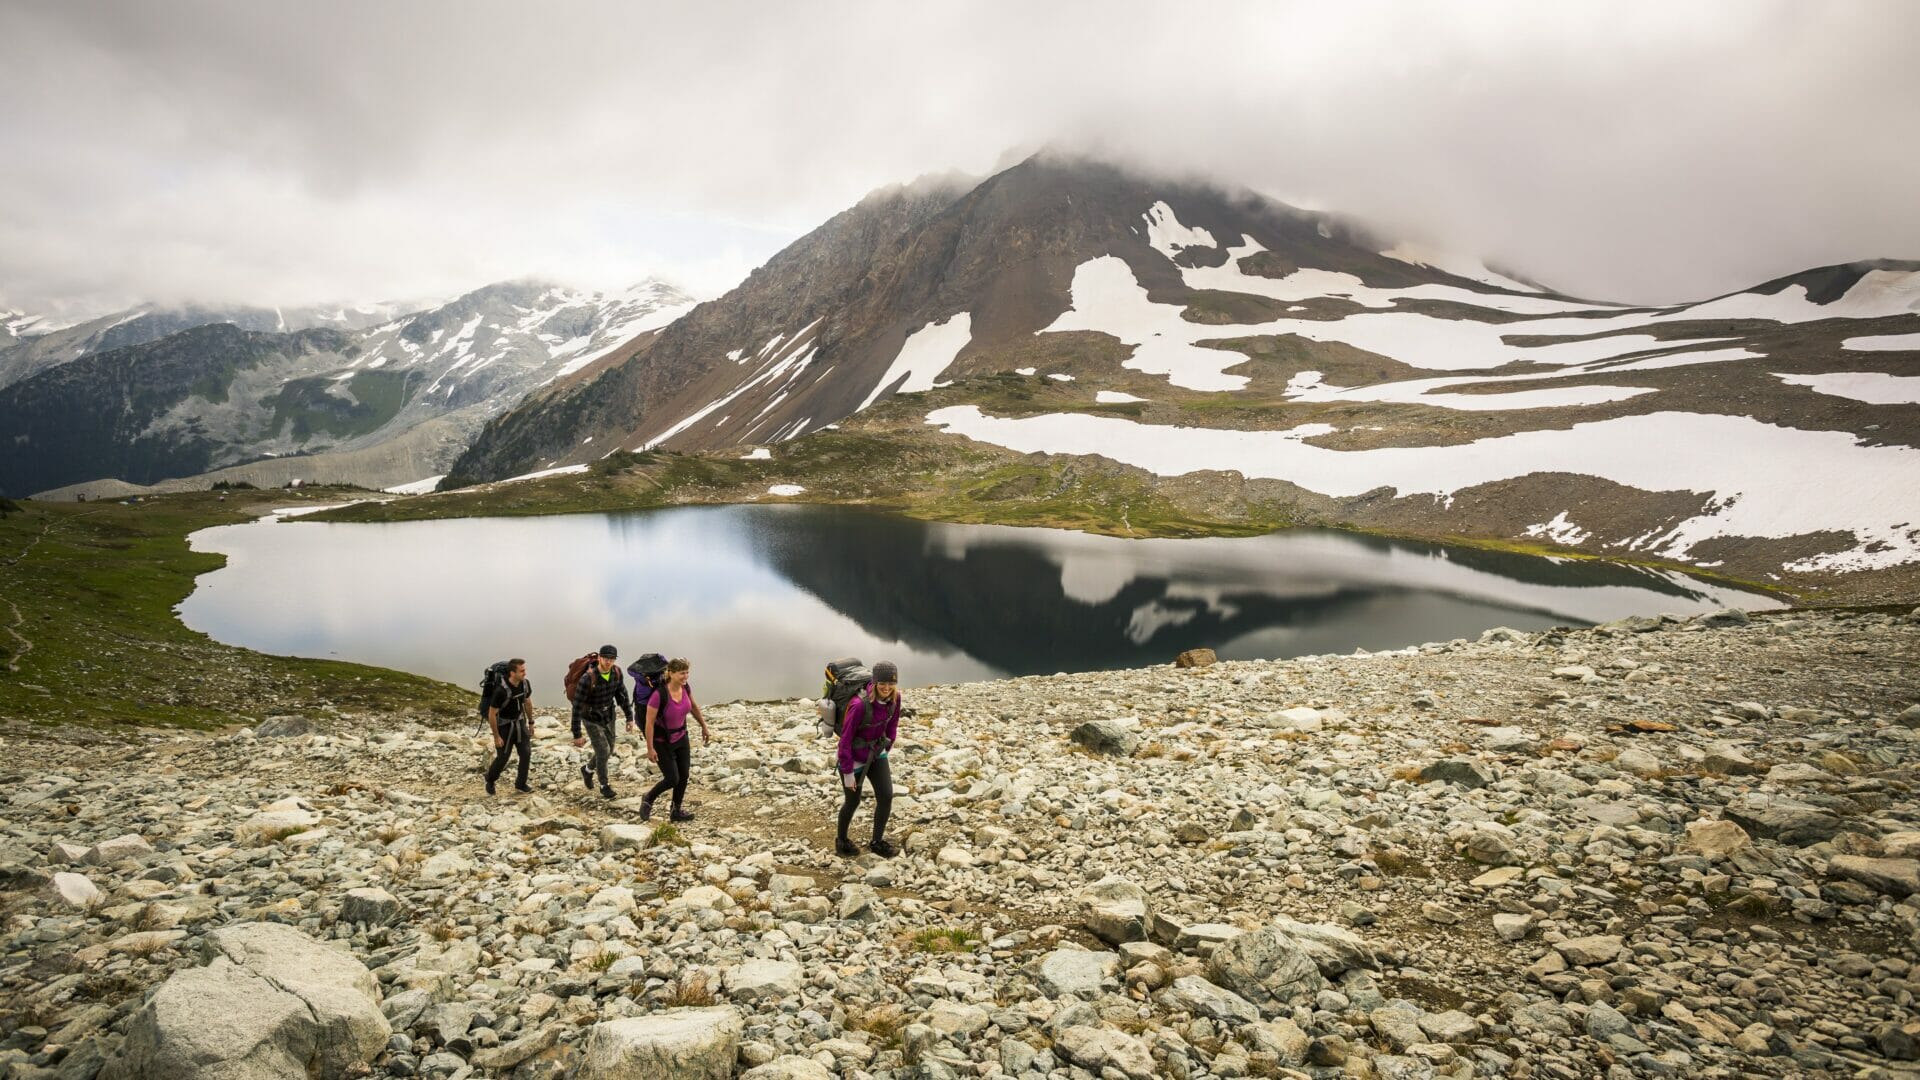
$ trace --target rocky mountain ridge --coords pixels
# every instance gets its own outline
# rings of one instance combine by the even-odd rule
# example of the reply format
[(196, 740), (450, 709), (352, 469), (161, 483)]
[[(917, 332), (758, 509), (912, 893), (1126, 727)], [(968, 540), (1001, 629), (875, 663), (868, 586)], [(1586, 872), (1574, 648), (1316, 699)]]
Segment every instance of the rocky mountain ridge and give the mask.
[[(1288, 507), (1292, 520), (1548, 544), (1611, 557), (1659, 558), (1776, 582), (1920, 568), (1920, 262), (1877, 260), (1809, 270), (1709, 301), (1663, 308), (1612, 305), (1554, 294), (1514, 279), (1383, 244), (1354, 224), (1232, 192), (1149, 180), (1105, 165), (1037, 157), (974, 186), (877, 195), (805, 238), (738, 287), (591, 380), (528, 401), (490, 423), (452, 470), (451, 485), (592, 464), (616, 452), (750, 450), (778, 463), (783, 444), (831, 429), (886, 439), (894, 454), (1063, 470), (1094, 470), (1178, 501)], [(776, 487), (816, 489), (797, 475)]]
[(804, 702), (712, 704), (715, 744), (694, 749), (694, 821), (669, 830), (637, 822), (637, 794), (652, 772), (633, 744), (622, 743), (613, 804), (579, 789), (561, 717), (539, 717), (532, 796), (482, 793), (477, 732), (398, 727), (371, 717), (263, 714), (232, 735), (9, 740), (0, 883), (14, 962), (0, 971), (0, 1060), (21, 1077), (160, 1077), (173, 1062), (242, 1056), (333, 1076), (625, 1077), (649, 1061), (678, 1075), (769, 1077), (1122, 1077), (1910, 1076), (1919, 1057), (1920, 865), (1912, 754), (1920, 726), (1920, 613), (1719, 612), (1689, 620), (1636, 618), (1586, 631), (1512, 632), (1391, 652), (913, 688), (895, 759), (897, 860), (833, 856), (830, 758)]
[[(671, 286), (653, 280), (618, 293), (588, 293), (534, 281), (491, 285), (439, 306), (360, 330), (254, 331), (228, 318), (152, 340), (71, 358), (0, 390), (0, 437), (16, 450), (0, 470), (0, 490), (21, 495), (109, 478), (140, 486), (173, 481), (204, 487), (212, 479), (278, 484), (297, 477), (386, 487), (437, 478), (482, 422), (538, 387), (572, 375), (679, 315), (692, 301)], [(108, 341), (115, 328), (88, 330), (84, 343)], [(148, 333), (155, 324), (144, 316), (123, 325)], [(28, 341), (83, 347), (54, 334)]]

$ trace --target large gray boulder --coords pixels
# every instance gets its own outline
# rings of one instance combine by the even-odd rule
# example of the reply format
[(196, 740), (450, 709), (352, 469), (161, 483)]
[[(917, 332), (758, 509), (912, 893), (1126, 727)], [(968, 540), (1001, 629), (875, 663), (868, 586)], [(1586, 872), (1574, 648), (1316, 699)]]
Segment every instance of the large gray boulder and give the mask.
[(1116, 875), (1108, 875), (1088, 887), (1079, 897), (1086, 908), (1085, 923), (1089, 931), (1102, 940), (1114, 945), (1147, 940), (1149, 915), (1148, 896), (1144, 889), (1130, 881)]
[(1051, 951), (1039, 960), (1036, 983), (1050, 998), (1070, 994), (1087, 999), (1097, 996), (1108, 983), (1116, 979), (1119, 968), (1119, 956), (1112, 952), (1062, 948)]
[(1149, 1080), (1156, 1075), (1156, 1065), (1146, 1044), (1121, 1031), (1101, 1026), (1078, 1026), (1062, 1030), (1055, 1037), (1055, 1047), (1070, 1061), (1096, 1074), (1112, 1067), (1133, 1080)]
[(1213, 1020), (1228, 1022), (1236, 1025), (1253, 1023), (1260, 1020), (1260, 1012), (1245, 999), (1198, 976), (1185, 976), (1175, 980), (1167, 990), (1162, 992), (1162, 1000), (1171, 1008)]
[(1751, 793), (1736, 797), (1725, 806), (1724, 817), (1744, 828), (1750, 835), (1796, 846), (1806, 846), (1831, 839), (1845, 826), (1842, 818), (1819, 807), (1788, 798)]
[(586, 1038), (577, 1080), (727, 1080), (732, 1077), (743, 1025), (740, 1015), (730, 1006), (675, 1009), (643, 1016), (595, 1023)]
[(254, 923), (225, 927), (208, 935), (209, 965), (174, 973), (130, 1019), (121, 1068), (129, 1080), (165, 1080), (188, 1076), (213, 1080), (274, 1080), (295, 1075), (321, 1080), (351, 1075), (382, 1051), (390, 1034), (373, 974), (359, 961), (284, 924)]
[(1284, 916), (1277, 916), (1272, 924), (1282, 935), (1296, 943), (1313, 961), (1324, 977), (1335, 978), (1350, 970), (1378, 969), (1379, 962), (1373, 950), (1362, 938), (1350, 931), (1332, 923), (1303, 923)]
[(1133, 719), (1088, 721), (1079, 725), (1070, 734), (1070, 741), (1096, 754), (1109, 756), (1130, 757), (1141, 745), (1138, 721)]
[(1209, 974), (1213, 982), (1230, 990), (1267, 1011), (1277, 1011), (1301, 1000), (1309, 1000), (1326, 986), (1313, 956), (1299, 943), (1272, 925), (1260, 930), (1241, 934), (1223, 943), (1213, 950), (1208, 961)]

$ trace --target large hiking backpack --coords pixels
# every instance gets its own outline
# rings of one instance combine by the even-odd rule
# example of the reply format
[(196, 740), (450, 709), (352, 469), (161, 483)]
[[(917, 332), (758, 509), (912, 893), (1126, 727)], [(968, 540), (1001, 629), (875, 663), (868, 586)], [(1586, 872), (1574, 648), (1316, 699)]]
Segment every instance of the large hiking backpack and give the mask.
[(599, 654), (597, 650), (571, 662), (567, 671), (564, 694), (570, 703), (575, 700), (578, 684), (583, 673), (591, 666), (597, 663)]
[(633, 697), (637, 713), (643, 718), (647, 704), (654, 692), (664, 689), (666, 685), (665, 672), (668, 662), (663, 653), (644, 653), (628, 667), (628, 673), (634, 677)]
[(858, 658), (849, 657), (829, 662), (825, 667), (825, 681), (818, 709), (820, 733), (822, 737), (838, 738), (843, 730), (847, 707), (857, 695), (872, 684), (871, 670)]
[(510, 671), (509, 661), (503, 660), (494, 663), (486, 668), (480, 681), (481, 694), (478, 709), (479, 715), (484, 718), (487, 714), (490, 702), (494, 692), (507, 677)]

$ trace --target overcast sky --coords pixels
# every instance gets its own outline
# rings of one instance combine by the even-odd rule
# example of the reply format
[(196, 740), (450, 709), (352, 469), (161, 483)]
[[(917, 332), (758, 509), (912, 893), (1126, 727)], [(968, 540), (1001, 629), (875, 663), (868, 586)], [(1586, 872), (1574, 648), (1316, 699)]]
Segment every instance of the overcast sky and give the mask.
[(984, 175), (1016, 153), (1051, 144), (1252, 187), (1493, 261), (1580, 295), (1642, 301), (1683, 300), (1729, 291), (1807, 266), (1870, 257), (1920, 257), (1920, 2), (1444, 3), (818, 3), (554, 4), (0, 1), (0, 304), (32, 310), (115, 307), (139, 300), (277, 303), (437, 297), (520, 275), (612, 287), (657, 273), (715, 295), (791, 240), (876, 187), (951, 168)]

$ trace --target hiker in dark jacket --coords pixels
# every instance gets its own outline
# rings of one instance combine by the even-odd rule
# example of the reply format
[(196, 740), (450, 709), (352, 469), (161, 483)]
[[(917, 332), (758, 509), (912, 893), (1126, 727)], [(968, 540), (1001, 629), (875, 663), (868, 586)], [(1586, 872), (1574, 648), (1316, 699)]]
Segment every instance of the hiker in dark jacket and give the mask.
[(641, 821), (650, 819), (655, 800), (666, 791), (672, 791), (671, 822), (691, 821), (695, 815), (683, 807), (690, 774), (690, 740), (686, 722), (690, 716), (699, 723), (704, 743), (710, 743), (711, 737), (704, 714), (693, 697), (687, 678), (690, 673), (689, 661), (676, 657), (666, 665), (664, 684), (649, 697), (645, 704), (645, 736), (649, 758), (657, 763), (663, 777), (643, 798), (640, 810)]
[(888, 753), (896, 739), (903, 700), (899, 690), (897, 664), (883, 661), (873, 665), (871, 686), (848, 703), (838, 746), (838, 767), (845, 798), (838, 817), (836, 853), (846, 858), (858, 855), (860, 850), (848, 839), (848, 830), (862, 795), (862, 786), (870, 781), (874, 790), (875, 806), (872, 840), (868, 850), (886, 859), (897, 854), (897, 848), (883, 838), (893, 796)]
[(524, 793), (532, 791), (528, 783), (531, 733), (531, 683), (526, 677), (526, 660), (515, 658), (509, 661), (508, 676), (496, 685), (488, 701), (488, 720), (497, 754), (486, 773), (485, 786), (487, 794), (491, 795), (510, 755), (517, 750), (518, 760), (515, 790)]
[(600, 794), (608, 800), (617, 797), (609, 782), (608, 763), (617, 735), (613, 713), (616, 703), (630, 725), (634, 718), (631, 700), (625, 683), (624, 674), (616, 663), (617, 650), (609, 643), (599, 649), (597, 662), (581, 673), (573, 698), (572, 729), (575, 747), (581, 746), (588, 739), (592, 741), (593, 755), (590, 763), (582, 766), (581, 773), (585, 785), (591, 792), (597, 775)]

